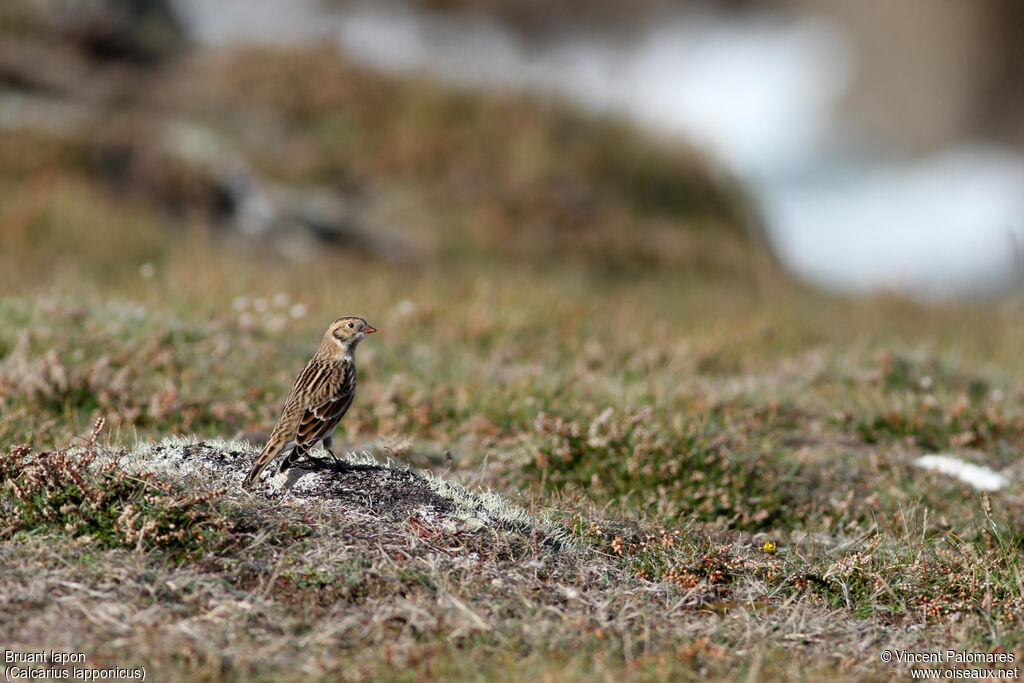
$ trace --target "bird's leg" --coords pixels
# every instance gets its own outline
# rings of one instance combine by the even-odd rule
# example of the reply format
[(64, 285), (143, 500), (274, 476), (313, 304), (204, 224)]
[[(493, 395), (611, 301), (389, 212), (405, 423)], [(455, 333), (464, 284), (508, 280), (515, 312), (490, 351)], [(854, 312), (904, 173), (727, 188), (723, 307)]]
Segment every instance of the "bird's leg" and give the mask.
[(325, 437), (322, 442), (325, 449), (330, 455), (333, 459), (335, 463), (339, 465), (343, 464), (341, 460), (337, 457), (333, 450), (333, 434), (332, 436)]

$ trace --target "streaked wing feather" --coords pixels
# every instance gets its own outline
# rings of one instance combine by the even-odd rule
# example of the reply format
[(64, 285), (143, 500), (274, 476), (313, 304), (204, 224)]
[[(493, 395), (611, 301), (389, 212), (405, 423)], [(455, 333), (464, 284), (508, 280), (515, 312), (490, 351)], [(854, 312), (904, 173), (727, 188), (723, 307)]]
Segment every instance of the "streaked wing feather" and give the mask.
[(355, 365), (347, 360), (339, 364), (314, 356), (295, 380), (288, 394), (280, 417), (266, 444), (243, 483), (244, 488), (250, 488), (266, 465), (289, 443), (294, 441), (298, 453), (303, 454), (313, 447), (316, 443), (331, 433), (352, 403), (356, 384)]
[(355, 384), (354, 368), (351, 363), (343, 363), (338, 369), (332, 368), (333, 372), (322, 373), (322, 380), (306, 396), (305, 409), (297, 427), (296, 442), (301, 449), (308, 449), (334, 429), (350, 405), (354, 396)]

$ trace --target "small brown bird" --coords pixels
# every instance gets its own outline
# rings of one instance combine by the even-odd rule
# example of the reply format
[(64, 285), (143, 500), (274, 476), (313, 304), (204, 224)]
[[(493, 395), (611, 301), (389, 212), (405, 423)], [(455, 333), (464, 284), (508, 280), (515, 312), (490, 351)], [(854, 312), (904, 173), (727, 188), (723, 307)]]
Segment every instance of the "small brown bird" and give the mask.
[(334, 430), (352, 403), (356, 387), (355, 348), (367, 335), (377, 331), (362, 317), (346, 316), (337, 319), (327, 329), (320, 347), (296, 379), (286, 398), (282, 413), (268, 440), (243, 483), (243, 488), (250, 489), (264, 468), (281, 452), (291, 445), (292, 449), (282, 465), (285, 470), (307, 453), (320, 441), (331, 456), (337, 459), (332, 449)]

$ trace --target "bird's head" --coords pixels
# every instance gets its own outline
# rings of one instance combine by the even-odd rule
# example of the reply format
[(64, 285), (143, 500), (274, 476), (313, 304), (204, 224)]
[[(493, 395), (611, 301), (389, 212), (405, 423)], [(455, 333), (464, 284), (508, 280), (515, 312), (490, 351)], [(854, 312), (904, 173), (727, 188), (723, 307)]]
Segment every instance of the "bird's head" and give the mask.
[(347, 354), (354, 350), (357, 344), (368, 335), (378, 331), (363, 318), (356, 316), (344, 316), (334, 321), (326, 331), (323, 345), (325, 349), (331, 349), (336, 353)]

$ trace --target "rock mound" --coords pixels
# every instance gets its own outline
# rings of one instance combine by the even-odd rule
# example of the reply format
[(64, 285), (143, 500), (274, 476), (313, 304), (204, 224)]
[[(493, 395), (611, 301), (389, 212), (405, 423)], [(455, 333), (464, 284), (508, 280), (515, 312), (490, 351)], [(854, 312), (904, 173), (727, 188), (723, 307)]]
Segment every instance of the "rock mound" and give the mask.
[[(540, 535), (547, 543), (562, 546), (566, 540), (551, 525), (530, 515), (493, 492), (472, 492), (460, 485), (440, 479), (427, 472), (413, 472), (409, 468), (390, 462), (381, 462), (369, 451), (346, 453), (337, 463), (329, 458), (302, 462), (284, 472), (278, 472), (276, 462), (267, 469), (273, 473), (256, 485), (251, 495), (278, 498), (282, 504), (335, 506), (342, 513), (349, 510), (397, 520), (417, 519), (452, 532), (490, 529)], [(240, 489), (242, 481), (258, 452), (257, 448), (244, 441), (203, 441), (173, 438), (157, 444), (144, 444), (119, 458), (119, 465), (133, 471), (149, 471), (166, 478), (195, 478), (205, 485)]]

